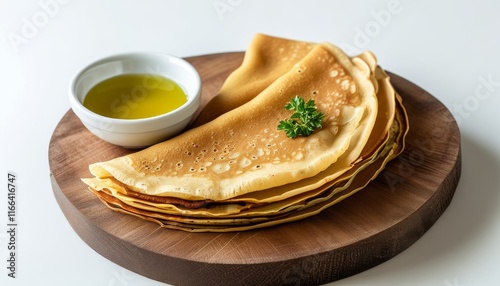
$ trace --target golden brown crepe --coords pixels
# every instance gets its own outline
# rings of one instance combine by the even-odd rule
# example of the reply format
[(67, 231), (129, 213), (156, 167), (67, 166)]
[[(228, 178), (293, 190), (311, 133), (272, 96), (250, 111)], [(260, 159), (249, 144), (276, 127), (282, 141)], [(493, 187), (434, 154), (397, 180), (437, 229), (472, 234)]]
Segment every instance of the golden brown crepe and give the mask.
[[(357, 158), (368, 138), (375, 121), (377, 112), (377, 100), (372, 82), (352, 64), (349, 58), (339, 50), (334, 54), (321, 46), (316, 47), (291, 70), (277, 80), (251, 101), (199, 127), (190, 130), (172, 139), (135, 153), (106, 162), (96, 163), (90, 166), (91, 173), (99, 178), (113, 177), (133, 191), (150, 195), (167, 196), (191, 200), (222, 200), (255, 191), (262, 190), (300, 180), (317, 174), (330, 166), (348, 149), (351, 142), (359, 147), (352, 150), (353, 154), (342, 162), (347, 165)], [(316, 101), (320, 110), (327, 115), (320, 130), (307, 137), (291, 139), (276, 128), (280, 120), (290, 116), (289, 111), (283, 108), (290, 99), (296, 95)]]
[[(174, 138), (141, 151), (105, 162), (99, 162), (88, 166), (94, 178), (82, 179), (103, 203), (111, 209), (153, 221), (165, 227), (193, 231), (236, 231), (268, 226), (300, 219), (312, 215), (340, 201), (366, 186), (388, 163), (404, 149), (404, 139), (409, 126), (401, 99), (394, 90), (386, 73), (378, 66), (375, 56), (368, 51), (351, 59), (337, 47), (328, 43), (316, 44), (272, 37), (258, 34), (253, 40), (241, 66), (230, 75), (219, 92), (200, 114), (193, 128)], [(276, 128), (280, 120), (289, 118), (290, 114), (283, 106), (295, 95), (315, 100), (319, 110), (326, 114), (322, 127), (307, 137), (290, 138)]]
[[(336, 193), (343, 192), (342, 198), (348, 197), (345, 191), (355, 179), (357, 183), (370, 181), (385, 163), (402, 150), (403, 135), (407, 132), (399, 132), (406, 129), (406, 122), (399, 113), (398, 118), (392, 125), (391, 131), (373, 156), (357, 162), (355, 167), (341, 177), (335, 182), (327, 183), (310, 192), (302, 192), (292, 197), (284, 199), (271, 201), (266, 204), (261, 204), (270, 198), (260, 197), (261, 201), (254, 204), (241, 204), (245, 200), (241, 198), (236, 198), (240, 203), (234, 204), (227, 200), (227, 204), (219, 203), (198, 209), (184, 208), (168, 204), (164, 204), (135, 197), (128, 197), (118, 192), (113, 193), (114, 197), (107, 197), (110, 204), (117, 202), (126, 208), (141, 213), (137, 210), (148, 211), (155, 211), (160, 218), (166, 216), (171, 219), (176, 215), (183, 215), (176, 218), (176, 222), (187, 221), (201, 225), (241, 225), (252, 224), (251, 228), (259, 227), (260, 223), (276, 219), (275, 215), (280, 217), (289, 212), (303, 209), (328, 200), (333, 196), (339, 197)], [(378, 120), (377, 125), (385, 125), (385, 120)], [(371, 168), (370, 172), (362, 171), (367, 168)], [(266, 191), (258, 193), (264, 196)], [(341, 201), (337, 197), (334, 202)], [(286, 186), (292, 188), (292, 183)], [(378, 77), (379, 81), (385, 79)], [(381, 94), (376, 94), (379, 99)], [(394, 99), (394, 92), (391, 97)], [(329, 191), (325, 194), (325, 190)]]
[(249, 46), (241, 66), (230, 74), (218, 93), (203, 109), (192, 124), (193, 128), (204, 124), (227, 112), (232, 110), (248, 102), (264, 90), (277, 79), (289, 71), (312, 50), (315, 45), (310, 43), (281, 38), (260, 34), (256, 34)]
[[(353, 169), (351, 174), (334, 183), (322, 185), (317, 189), (307, 192), (301, 193), (292, 197), (263, 204), (263, 203), (250, 204), (226, 202), (219, 202), (213, 205), (208, 205), (205, 207), (192, 209), (169, 204), (164, 204), (134, 197), (128, 197), (119, 192), (113, 192), (112, 196), (128, 206), (149, 211), (154, 211), (161, 214), (172, 215), (181, 215), (188, 220), (193, 221), (201, 220), (213, 224), (229, 224), (226, 218), (231, 218), (230, 222), (241, 224), (255, 222), (254, 218), (260, 217), (258, 221), (270, 220), (269, 216), (281, 215), (288, 212), (305, 208), (324, 201), (333, 195), (344, 190), (350, 186), (354, 179), (357, 181), (368, 181), (373, 178), (375, 172), (401, 148), (397, 143), (401, 140), (397, 138), (399, 133), (397, 128), (402, 125), (398, 119), (394, 126), (394, 130), (391, 134), (388, 144), (384, 145), (370, 161), (366, 162), (358, 168)], [(364, 172), (364, 178), (359, 179), (360, 173), (367, 168), (374, 170), (369, 173)], [(370, 165), (380, 166), (374, 168)], [(100, 191), (106, 192), (106, 190), (100, 189)], [(245, 218), (243, 219), (232, 219), (234, 218)], [(328, 191), (328, 195), (324, 194)]]

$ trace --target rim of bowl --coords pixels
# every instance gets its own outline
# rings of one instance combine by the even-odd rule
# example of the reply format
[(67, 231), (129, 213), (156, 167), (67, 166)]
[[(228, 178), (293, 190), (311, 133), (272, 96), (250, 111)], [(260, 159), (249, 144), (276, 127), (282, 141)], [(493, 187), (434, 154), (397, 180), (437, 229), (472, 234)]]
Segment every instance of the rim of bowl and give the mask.
[[(77, 110), (90, 118), (95, 122), (102, 122), (106, 124), (124, 125), (128, 125), (132, 123), (148, 123), (170, 117), (182, 117), (179, 121), (194, 114), (198, 108), (199, 100), (201, 96), (201, 78), (198, 72), (191, 63), (180, 57), (175, 56), (171, 54), (160, 52), (132, 52), (128, 53), (124, 53), (107, 56), (93, 62), (80, 69), (73, 77), (69, 86), (69, 92), (70, 106), (79, 109)], [(134, 119), (123, 119), (104, 116), (94, 112), (85, 107), (78, 97), (75, 91), (78, 80), (85, 72), (92, 68), (111, 61), (126, 59), (135, 56), (161, 56), (173, 61), (187, 69), (193, 76), (194, 84), (196, 85), (195, 92), (191, 94), (184, 90), (186, 92), (188, 99), (184, 104), (174, 110), (158, 115), (150, 117)], [(99, 129), (107, 130), (93, 124), (87, 120), (79, 119)], [(176, 82), (184, 89), (185, 89), (183, 83)], [(187, 111), (189, 114), (182, 116), (182, 113)], [(194, 110), (188, 110), (191, 106)], [(74, 109), (75, 114), (78, 112)], [(164, 126), (161, 129), (168, 127)], [(101, 79), (105, 80), (106, 78)]]

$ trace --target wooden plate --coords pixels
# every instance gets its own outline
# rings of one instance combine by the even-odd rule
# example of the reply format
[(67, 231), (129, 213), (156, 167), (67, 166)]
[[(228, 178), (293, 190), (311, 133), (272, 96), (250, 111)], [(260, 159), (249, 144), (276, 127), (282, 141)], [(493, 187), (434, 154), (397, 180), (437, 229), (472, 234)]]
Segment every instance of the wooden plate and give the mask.
[[(79, 179), (90, 176), (88, 164), (127, 154), (130, 150), (114, 146), (100, 140), (87, 131), (71, 110), (63, 117), (53, 133), (49, 148), (49, 158), (54, 195), (63, 212), (76, 233), (93, 249), (108, 259), (132, 271), (159, 281), (177, 285), (276, 285), (280, 284), (303, 285), (323, 284), (355, 274), (377, 265), (393, 257), (410, 246), (429, 229), (449, 205), (459, 180), (461, 167), (461, 153), (459, 129), (450, 112), (434, 97), (417, 86), (394, 74), (390, 74), (392, 83), (403, 98), (410, 119), (410, 131), (407, 138), (407, 148), (401, 156), (389, 163), (385, 171), (365, 189), (315, 216), (299, 221), (268, 228), (236, 233), (191, 233), (160, 228), (157, 224), (109, 210), (87, 188)], [(235, 52), (187, 58), (200, 72), (203, 82), (203, 103), (207, 102), (218, 90), (228, 74), (241, 64), (243, 52)]]

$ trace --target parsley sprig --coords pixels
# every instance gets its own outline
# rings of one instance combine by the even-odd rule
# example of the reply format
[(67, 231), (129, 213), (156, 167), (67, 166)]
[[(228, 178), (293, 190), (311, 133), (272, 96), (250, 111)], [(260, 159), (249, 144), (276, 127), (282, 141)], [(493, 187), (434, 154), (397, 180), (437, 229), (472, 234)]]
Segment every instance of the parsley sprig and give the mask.
[(285, 109), (294, 111), (296, 112), (291, 115), (290, 119), (280, 121), (277, 129), (285, 131), (287, 136), (290, 138), (294, 138), (298, 136), (308, 136), (315, 130), (322, 127), (322, 122), (325, 116), (322, 112), (318, 111), (314, 100), (311, 99), (306, 102), (303, 98), (299, 96), (295, 96), (290, 102), (285, 105)]

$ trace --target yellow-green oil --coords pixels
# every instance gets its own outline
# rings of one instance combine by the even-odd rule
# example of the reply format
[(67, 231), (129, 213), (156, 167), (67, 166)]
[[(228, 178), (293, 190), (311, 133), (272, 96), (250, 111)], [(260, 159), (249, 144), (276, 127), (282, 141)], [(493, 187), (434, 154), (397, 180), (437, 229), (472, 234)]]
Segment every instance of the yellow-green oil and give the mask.
[(87, 94), (84, 100), (83, 105), (93, 112), (107, 117), (123, 119), (136, 119), (152, 117), (160, 115), (169, 112), (178, 108), (187, 102), (187, 95), (179, 85), (170, 79), (159, 75), (145, 74), (123, 74), (106, 79), (92, 87)]

